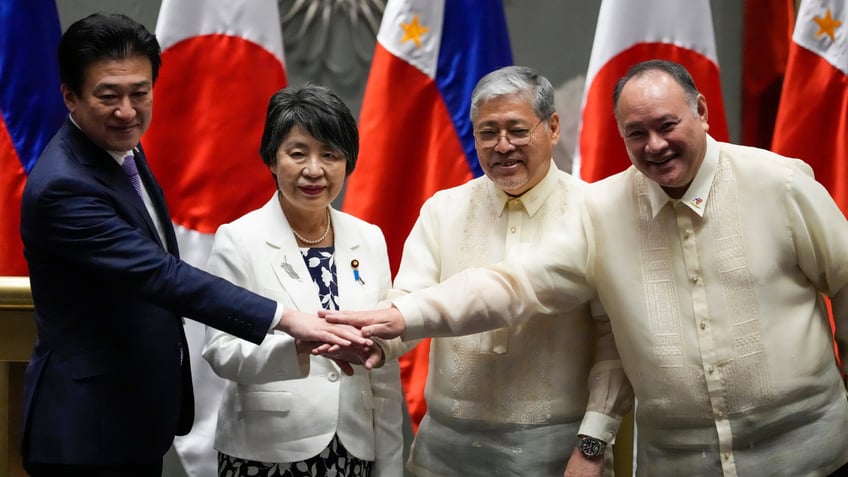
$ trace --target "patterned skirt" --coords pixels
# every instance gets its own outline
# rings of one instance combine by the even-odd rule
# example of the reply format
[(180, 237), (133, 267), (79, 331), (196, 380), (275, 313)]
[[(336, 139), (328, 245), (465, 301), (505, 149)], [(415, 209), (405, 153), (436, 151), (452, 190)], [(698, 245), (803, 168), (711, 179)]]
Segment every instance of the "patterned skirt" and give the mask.
[(218, 452), (218, 477), (240, 477), (244, 476), (257, 477), (370, 477), (373, 462), (359, 459), (352, 455), (342, 444), (335, 434), (328, 446), (317, 455), (303, 461), (287, 463), (266, 463), (242, 459)]

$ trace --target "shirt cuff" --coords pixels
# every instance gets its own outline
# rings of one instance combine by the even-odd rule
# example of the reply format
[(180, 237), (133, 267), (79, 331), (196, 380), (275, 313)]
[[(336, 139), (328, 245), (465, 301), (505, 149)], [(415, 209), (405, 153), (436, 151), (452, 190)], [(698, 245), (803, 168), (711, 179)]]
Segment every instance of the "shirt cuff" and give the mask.
[(586, 411), (578, 431), (578, 435), (583, 435), (596, 438), (602, 440), (608, 444), (612, 444), (620, 426), (621, 422), (621, 418), (616, 418), (594, 411)]
[(280, 322), (282, 314), (284, 308), (283, 304), (277, 302), (274, 316), (271, 321), (271, 324), (268, 331), (272, 332)]
[(400, 312), (404, 319), (406, 327), (405, 333), (400, 337), (404, 341), (425, 338), (424, 320), (420, 309), (414, 299), (410, 295), (406, 295), (393, 300), (392, 305)]

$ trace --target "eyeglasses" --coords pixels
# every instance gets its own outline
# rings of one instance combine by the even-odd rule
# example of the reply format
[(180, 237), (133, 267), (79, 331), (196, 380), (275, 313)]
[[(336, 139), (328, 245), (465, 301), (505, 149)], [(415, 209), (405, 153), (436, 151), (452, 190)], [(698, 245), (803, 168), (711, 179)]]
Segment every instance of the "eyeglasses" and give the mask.
[(512, 145), (518, 147), (527, 145), (531, 142), (533, 130), (546, 119), (541, 119), (531, 128), (527, 128), (495, 129), (487, 127), (474, 132), (474, 136), (477, 143), (480, 147), (487, 148), (492, 148), (496, 146), (502, 137), (506, 137), (506, 140)]

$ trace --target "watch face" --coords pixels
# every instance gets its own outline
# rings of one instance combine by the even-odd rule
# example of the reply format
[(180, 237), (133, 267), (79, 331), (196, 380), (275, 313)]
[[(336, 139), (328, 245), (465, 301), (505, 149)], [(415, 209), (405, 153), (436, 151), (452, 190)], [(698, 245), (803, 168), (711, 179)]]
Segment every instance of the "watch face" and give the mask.
[(580, 443), (580, 449), (583, 454), (588, 457), (597, 457), (602, 455), (604, 451), (605, 444), (600, 440), (588, 437), (582, 437)]

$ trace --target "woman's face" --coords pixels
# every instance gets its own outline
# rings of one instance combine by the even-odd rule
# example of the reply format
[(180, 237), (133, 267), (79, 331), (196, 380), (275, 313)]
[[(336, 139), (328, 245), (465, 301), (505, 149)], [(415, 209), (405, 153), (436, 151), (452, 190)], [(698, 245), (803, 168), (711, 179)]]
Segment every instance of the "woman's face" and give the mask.
[(277, 187), (281, 194), (284, 210), (290, 206), (300, 213), (309, 212), (324, 214), (327, 206), (337, 197), (341, 190), (346, 176), (346, 158), (336, 149), (317, 140), (305, 130), (296, 125), (285, 137), (276, 152), (276, 164), (268, 167), (276, 177)]

